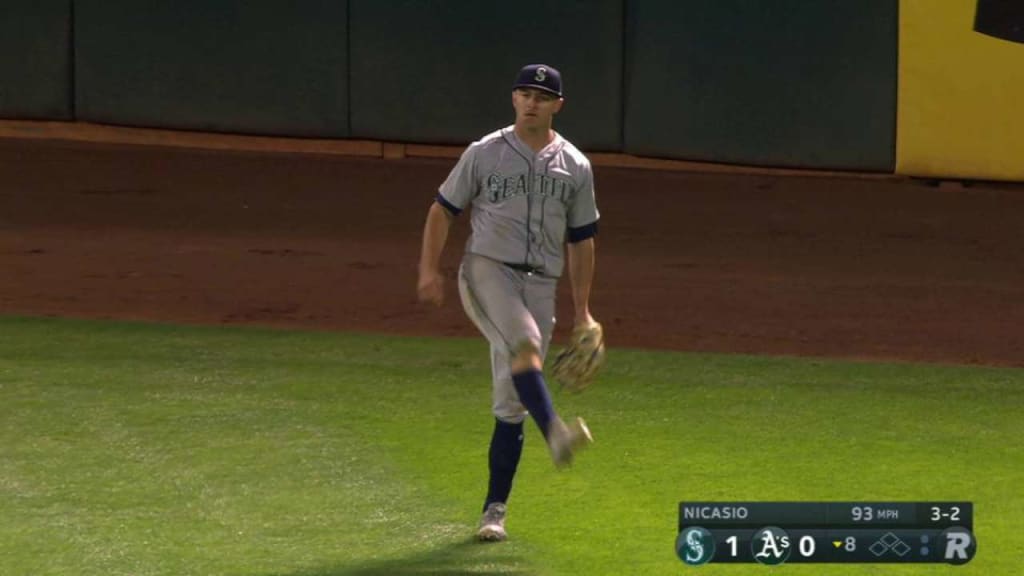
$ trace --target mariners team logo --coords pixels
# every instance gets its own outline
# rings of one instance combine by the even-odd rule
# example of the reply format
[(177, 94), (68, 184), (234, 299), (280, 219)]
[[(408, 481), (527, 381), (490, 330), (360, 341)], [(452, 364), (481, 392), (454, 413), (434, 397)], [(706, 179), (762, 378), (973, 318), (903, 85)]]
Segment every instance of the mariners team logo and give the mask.
[(779, 527), (766, 527), (758, 531), (754, 536), (751, 542), (751, 550), (755, 560), (763, 565), (777, 565), (782, 564), (789, 558), (791, 551), (791, 542), (787, 532)]
[(678, 557), (688, 565), (701, 565), (710, 561), (714, 555), (715, 549), (715, 541), (710, 531), (701, 527), (689, 527), (680, 532), (677, 538), (676, 549)]

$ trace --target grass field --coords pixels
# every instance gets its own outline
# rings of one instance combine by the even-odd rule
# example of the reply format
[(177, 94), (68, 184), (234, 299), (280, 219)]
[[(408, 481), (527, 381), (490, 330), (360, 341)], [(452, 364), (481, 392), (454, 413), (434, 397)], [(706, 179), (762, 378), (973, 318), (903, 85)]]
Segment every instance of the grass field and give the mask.
[(749, 565), (685, 567), (673, 553), (679, 500), (973, 500), (979, 555), (967, 566), (807, 565), (780, 568), (795, 574), (1019, 574), (1024, 556), (1024, 448), (1024, 370), (613, 350), (601, 381), (584, 396), (554, 396), (564, 415), (585, 415), (597, 441), (570, 472), (554, 472), (534, 428), (528, 428), (526, 450), (510, 505), (509, 543), (484, 546), (471, 541), (486, 482), (486, 450), (491, 428), (487, 355), (484, 340), (427, 339), (238, 328), (206, 328), (0, 317), (0, 573), (7, 575), (153, 575), (404, 576), (450, 574), (595, 575), (759, 574), (770, 568)]

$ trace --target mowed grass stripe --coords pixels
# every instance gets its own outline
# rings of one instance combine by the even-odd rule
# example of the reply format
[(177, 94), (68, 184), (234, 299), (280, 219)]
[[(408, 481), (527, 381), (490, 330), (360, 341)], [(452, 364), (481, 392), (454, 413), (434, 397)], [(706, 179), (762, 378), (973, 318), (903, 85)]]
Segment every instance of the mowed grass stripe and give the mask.
[[(220, 329), (14, 318), (0, 320), (1, 512), (14, 521), (0, 527), (0, 551), (34, 573), (215, 574), (677, 574), (686, 569), (672, 551), (679, 499), (869, 500), (975, 500), (980, 557), (957, 571), (969, 574), (1013, 574), (1024, 549), (1024, 539), (1012, 528), (1024, 509), (1021, 496), (1024, 370), (613, 350), (599, 384), (582, 396), (554, 395), (562, 413), (585, 415), (598, 441), (568, 474), (553, 471), (533, 424), (510, 509), (510, 544), (484, 547), (468, 542), (485, 491), (487, 442), (490, 429), (487, 349), (483, 340), (447, 340), (246, 329)], [(934, 566), (827, 566), (828, 574), (923, 574)], [(755, 567), (712, 565), (701, 573), (742, 574)], [(819, 574), (822, 566), (792, 566), (797, 573)]]
[[(323, 567), (368, 571), (398, 559), (437, 562), (437, 547), (457, 549), (466, 539), (465, 514), (448, 499), (422, 488), (414, 475), (403, 473), (388, 451), (396, 439), (376, 432), (395, 416), (396, 393), (389, 401), (375, 386), (402, 373), (381, 346), (347, 347), (332, 337), (255, 330), (221, 331), (129, 324), (120, 325), (14, 319), (0, 322), (0, 484), (2, 488), (0, 538), (5, 574), (314, 574)], [(470, 550), (446, 560), (471, 567), (494, 559), (475, 559)], [(500, 562), (512, 574), (522, 563), (512, 553)]]

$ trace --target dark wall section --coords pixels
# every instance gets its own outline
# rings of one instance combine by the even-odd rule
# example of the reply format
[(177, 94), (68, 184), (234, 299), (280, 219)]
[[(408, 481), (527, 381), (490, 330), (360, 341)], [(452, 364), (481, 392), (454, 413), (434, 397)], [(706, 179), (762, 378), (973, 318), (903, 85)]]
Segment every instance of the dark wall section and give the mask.
[(0, 117), (11, 118), (64, 120), (72, 118), (71, 13), (71, 0), (4, 0), (0, 5)]
[(350, 0), (352, 133), (354, 137), (414, 142), (463, 144), (512, 122), (511, 87), (518, 69), (524, 64), (542, 62), (558, 68), (563, 74), (566, 103), (554, 127), (567, 137), (588, 150), (621, 150), (622, 0), (524, 0), (498, 3), (475, 0)]
[(895, 164), (896, 65), (898, 22), (898, 0), (774, 0), (765, 3), (746, 0), (628, 0), (626, 4), (626, 64), (625, 151), (639, 155), (744, 164), (891, 171)]
[(621, 151), (638, 155), (740, 164), (892, 172), (895, 167), (898, 0), (523, 0), (511, 4), (472, 0), (133, 0), (9, 0), (0, 2), (0, 118), (77, 119), (103, 123), (209, 131), (462, 145), (512, 121), (510, 86), (521, 64), (543, 62), (561, 69), (565, 79), (566, 104), (555, 127), (586, 151)]
[(212, 131), (331, 137), (348, 137), (347, 2), (343, 0), (308, 0), (293, 3), (270, 0), (141, 0), (121, 3), (108, 0), (75, 0), (76, 80), (76, 107), (78, 119), (108, 123)]
[(974, 31), (994, 37), (1024, 44), (1024, 3), (1019, 0), (977, 0), (975, 16)]

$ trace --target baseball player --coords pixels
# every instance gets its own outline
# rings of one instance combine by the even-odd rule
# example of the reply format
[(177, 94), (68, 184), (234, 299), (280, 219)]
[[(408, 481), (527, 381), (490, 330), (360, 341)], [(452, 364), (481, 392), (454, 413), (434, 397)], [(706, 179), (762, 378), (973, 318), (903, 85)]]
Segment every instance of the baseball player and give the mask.
[(528, 413), (541, 430), (556, 468), (568, 466), (577, 452), (593, 440), (585, 422), (579, 418), (567, 423), (555, 412), (542, 370), (555, 321), (556, 285), (566, 266), (570, 275), (576, 326), (594, 323), (588, 306), (595, 261), (595, 236), (599, 219), (590, 162), (578, 149), (552, 129), (552, 121), (563, 105), (561, 73), (551, 66), (536, 64), (521, 68), (512, 89), (515, 124), (494, 132), (469, 145), (440, 188), (429, 210), (424, 230), (417, 288), (420, 301), (441, 305), (444, 295), (444, 282), (439, 263), (453, 219), (470, 206), (472, 229), (458, 273), (458, 286), (464, 310), (490, 344), (493, 383), (492, 410), (496, 419), (489, 450), (489, 485), (477, 537), (489, 541), (504, 541), (506, 505), (523, 446), (523, 423)]

